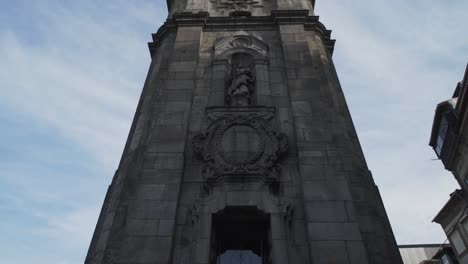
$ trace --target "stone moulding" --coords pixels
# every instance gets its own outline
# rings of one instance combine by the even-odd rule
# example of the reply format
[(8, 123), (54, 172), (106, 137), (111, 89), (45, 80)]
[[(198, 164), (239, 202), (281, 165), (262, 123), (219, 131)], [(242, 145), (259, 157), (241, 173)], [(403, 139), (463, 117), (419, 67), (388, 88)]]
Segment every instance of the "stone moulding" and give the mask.
[(207, 12), (191, 13), (193, 12), (175, 13), (171, 18), (167, 19), (163, 26), (159, 29), (157, 33), (153, 34), (153, 42), (148, 43), (151, 55), (155, 54), (158, 45), (163, 36), (172, 31), (176, 31), (179, 26), (202, 26), (204, 31), (225, 31), (254, 30), (273, 30), (277, 29), (279, 25), (290, 24), (303, 24), (306, 31), (315, 31), (321, 38), (329, 54), (332, 55), (334, 50), (335, 40), (331, 39), (331, 30), (327, 30), (325, 26), (320, 22), (318, 16), (309, 16), (307, 10), (279, 10), (272, 11), (270, 16), (242, 17), (210, 17)]
[(214, 44), (215, 56), (217, 58), (221, 57), (222, 54), (230, 50), (235, 49), (250, 49), (255, 51), (259, 53), (264, 59), (267, 55), (268, 49), (268, 45), (261, 39), (260, 35), (256, 34), (250, 34), (244, 31), (237, 31), (233, 36), (217, 39)]
[(280, 166), (278, 162), (279, 157), (288, 150), (288, 143), (287, 136), (281, 133), (277, 133), (270, 124), (270, 120), (275, 114), (275, 109), (270, 107), (255, 106), (257, 107), (213, 107), (207, 108), (207, 115), (208, 119), (211, 123), (205, 133), (195, 135), (192, 142), (194, 152), (198, 154), (204, 162), (203, 176), (207, 183), (214, 183), (222, 181), (258, 181), (273, 182), (277, 181)]
[[(171, 9), (173, 0), (166, 0), (167, 6), (169, 10)], [(316, 0), (311, 0), (312, 6), (314, 8), (315, 8), (315, 4)]]

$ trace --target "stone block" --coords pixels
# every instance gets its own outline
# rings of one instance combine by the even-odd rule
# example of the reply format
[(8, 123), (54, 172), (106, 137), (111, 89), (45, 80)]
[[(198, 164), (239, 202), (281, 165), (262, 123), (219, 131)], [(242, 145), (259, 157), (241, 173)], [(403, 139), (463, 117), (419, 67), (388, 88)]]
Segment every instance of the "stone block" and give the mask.
[(257, 81), (256, 91), (258, 95), (270, 95), (270, 90), (269, 83), (265, 81)]
[(347, 222), (347, 216), (344, 201), (310, 201), (305, 203), (305, 207), (306, 217), (308, 221), (313, 222)]
[(134, 193), (134, 199), (145, 200), (162, 200), (164, 192), (166, 185), (162, 184), (145, 184), (139, 183), (141, 184), (136, 184), (136, 187)]
[(185, 130), (183, 125), (158, 125), (154, 130), (153, 139), (158, 140), (171, 140), (169, 141), (183, 140), (185, 137)]
[(163, 92), (166, 97), (166, 101), (169, 102), (189, 102), (192, 98), (192, 90), (187, 90), (189, 89), (185, 90), (164, 90), (164, 92)]
[(278, 239), (285, 239), (286, 237), (284, 227), (284, 221), (283, 217), (279, 214), (273, 214), (270, 216), (271, 226), (271, 236), (273, 240)]
[(202, 118), (191, 118), (190, 123), (190, 124), (189, 128), (190, 132), (200, 132), (201, 130), (202, 122)]
[(305, 79), (312, 78), (316, 79), (321, 78), (319, 77), (324, 75), (322, 74), (320, 74), (321, 67), (320, 69), (319, 66), (314, 66), (312, 67), (301, 67), (296, 69), (297, 78), (307, 78)]
[(295, 243), (299, 245), (307, 245), (307, 232), (305, 222), (302, 220), (294, 220), (292, 224), (292, 231)]
[(113, 222), (115, 214), (115, 211), (114, 211), (107, 214), (106, 214), (104, 222), (102, 225), (101, 232), (107, 231), (111, 229), (112, 227)]
[(345, 241), (357, 241), (361, 240), (361, 237), (359, 227), (357, 223), (314, 223), (308, 222), (308, 234), (311, 241), (317, 240), (318, 241), (336, 241), (340, 240)]
[(144, 170), (140, 176), (139, 179), (140, 182), (144, 183), (165, 184), (178, 183), (181, 181), (182, 171), (180, 170)]
[(272, 254), (274, 261), (273, 263), (283, 264), (287, 264), (289, 263), (288, 259), (287, 250), (288, 247), (287, 246), (286, 240), (278, 240), (273, 239), (271, 243), (272, 243)]
[(185, 115), (184, 111), (179, 111), (177, 112), (160, 112), (158, 116), (158, 125), (168, 126), (169, 125), (175, 126), (179, 125), (179, 126), (184, 124), (185, 119)]
[(303, 25), (281, 25), (280, 27), (280, 31), (281, 35), (289, 33), (302, 33), (304, 32), (304, 28)]
[(123, 263), (153, 263), (157, 259), (161, 263), (167, 263), (169, 260), (171, 241), (171, 239), (167, 237), (152, 237), (130, 236), (122, 241), (122, 246), (118, 253), (119, 257), (119, 261)]
[(299, 157), (299, 161), (301, 164), (308, 165), (324, 165), (329, 163), (327, 157), (325, 156), (308, 156), (300, 155)]
[(194, 96), (193, 99), (192, 109), (205, 109), (205, 108), (208, 104), (208, 96)]
[(139, 200), (133, 200), (128, 208), (128, 218), (137, 219), (148, 219), (146, 220), (155, 219), (172, 219), (175, 217), (176, 209), (176, 202), (171, 202), (167, 201), (163, 202), (159, 201), (147, 200), (143, 201)]
[(154, 156), (146, 155), (143, 160), (143, 169), (154, 169)]
[(171, 60), (180, 62), (185, 61), (195, 61), (198, 57), (199, 43), (189, 41), (186, 41), (182, 42), (178, 42), (174, 43), (173, 51), (171, 55)]
[(159, 221), (159, 225), (157, 231), (157, 235), (160, 236), (172, 236), (174, 231), (174, 220), (172, 219), (163, 219)]
[(163, 200), (166, 201), (177, 201), (180, 189), (180, 185), (179, 183), (175, 183), (173, 184), (167, 184), (164, 193)]
[(294, 264), (306, 264), (311, 263), (311, 262), (309, 258), (309, 247), (308, 245), (298, 246), (296, 244), (296, 246), (292, 248), (292, 254), (289, 255), (290, 259), (289, 263)]
[(210, 243), (210, 239), (198, 239), (196, 243), (195, 250), (195, 263), (200, 264), (208, 264), (209, 262)]
[(176, 42), (187, 41), (193, 41), (195, 42), (200, 40), (201, 38), (202, 31), (201, 27), (195, 26), (191, 26), (189, 27), (179, 27), (177, 33), (176, 38)]
[(353, 201), (345, 201), (345, 206), (349, 222), (350, 221), (356, 221), (356, 212), (355, 207)]
[(185, 148), (185, 142), (183, 141), (152, 141), (148, 146), (147, 152), (183, 152)]
[(192, 258), (191, 253), (191, 251), (186, 248), (182, 247), (175, 247), (174, 252), (174, 260), (173, 264), (182, 264), (191, 263)]
[[(195, 70), (196, 66), (196, 62), (194, 61), (185, 61), (183, 62), (170, 62), (169, 65), (169, 72), (192, 72)], [(192, 77), (193, 79), (193, 74)]]
[(211, 213), (205, 213), (201, 214), (199, 219), (198, 222), (198, 227), (197, 238), (208, 239), (210, 239), (211, 235), (212, 225), (212, 217)]
[(195, 82), (192, 80), (177, 80), (171, 79), (173, 80), (166, 80), (165, 83), (165, 88), (168, 89), (184, 89), (193, 90), (195, 87)]
[(201, 183), (198, 183), (184, 182), (180, 199), (181, 204), (193, 204), (193, 201), (197, 198), (201, 191)]
[(155, 236), (157, 235), (158, 225), (158, 220), (133, 219), (127, 219), (126, 226), (126, 231), (128, 235), (133, 236)]
[(344, 241), (312, 241), (310, 245), (310, 252), (312, 256), (312, 263), (317, 264), (349, 264), (347, 251), (346, 246)]
[(182, 169), (184, 165), (184, 161), (183, 154), (181, 153), (167, 153), (159, 152), (155, 154), (154, 163), (154, 168), (163, 170), (164, 169)]
[(282, 71), (272, 71), (270, 75), (270, 81), (272, 84), (274, 83), (278, 84), (276, 83), (283, 83), (284, 80), (283, 73)]
[(191, 107), (191, 102), (166, 102), (166, 103), (163, 110), (166, 112), (172, 113), (173, 112), (189, 112)]
[(281, 35), (281, 39), (284, 43), (291, 42), (295, 42), (296, 40), (296, 36), (295, 38), (296, 34), (294, 33), (282, 33)]
[(272, 100), (270, 101), (265, 102), (265, 105), (271, 105), (271, 102), (272, 101), (274, 106), (275, 105), (277, 108), (285, 108), (290, 107), (290, 101), (288, 97), (286, 96), (272, 96), (268, 98), (266, 98)]
[(295, 185), (289, 184), (282, 184), (283, 186), (283, 192), (285, 197), (294, 198), (299, 197), (300, 194), (299, 187)]
[(315, 181), (309, 181), (304, 183), (304, 190), (308, 190), (304, 193), (304, 197), (306, 201), (320, 200), (336, 201), (345, 200), (351, 200), (351, 195), (350, 195), (348, 183), (344, 180), (328, 180), (324, 181), (319, 180)]
[(209, 102), (208, 105), (211, 106), (215, 106), (224, 105), (225, 99), (225, 93), (223, 92), (213, 92), (209, 98)]
[(170, 79), (187, 80), (193, 80), (194, 78), (194, 72), (192, 71), (190, 72), (186, 71), (188, 72), (183, 71), (185, 72), (174, 72), (174, 73), (173, 77), (169, 78)]
[(300, 165), (300, 171), (302, 179), (305, 181), (324, 180), (326, 176), (326, 170), (324, 165), (307, 165), (303, 164), (305, 165)]
[(108, 239), (111, 231), (109, 230), (110, 231), (105, 231), (100, 233), (98, 240), (96, 244), (95, 249), (97, 251), (104, 251), (107, 245)]
[(350, 264), (364, 264), (369, 263), (367, 257), (366, 251), (364, 245), (362, 241), (347, 241), (346, 243), (348, 255), (349, 256)]
[(203, 166), (204, 165), (199, 165), (191, 164), (187, 166), (186, 167), (184, 175), (184, 182), (203, 182), (202, 170)]
[(280, 181), (283, 182), (287, 182), (291, 181), (291, 168), (288, 166), (286, 165), (281, 167), (280, 176)]
[(279, 108), (278, 113), (280, 120), (281, 123), (288, 123), (292, 122), (292, 119), (291, 121), (289, 113), (289, 108)]
[(310, 105), (310, 103), (306, 101), (294, 101), (290, 104), (292, 104), (292, 110), (293, 116), (308, 116), (312, 113)]
[(285, 84), (281, 83), (273, 83), (269, 86), (271, 86), (270, 91), (271, 89), (271, 95), (276, 96), (287, 96), (287, 88)]

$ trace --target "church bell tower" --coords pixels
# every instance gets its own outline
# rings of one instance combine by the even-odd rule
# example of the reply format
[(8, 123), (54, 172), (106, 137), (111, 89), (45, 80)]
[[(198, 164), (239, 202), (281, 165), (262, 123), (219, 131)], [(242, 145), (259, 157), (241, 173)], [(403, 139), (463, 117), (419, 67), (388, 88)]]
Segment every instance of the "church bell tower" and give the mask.
[(334, 41), (330, 37), (330, 33), (314, 14), (315, 0), (168, 0), (169, 17), (149, 44), (152, 61), (120, 163), (107, 193), (85, 263), (90, 264), (380, 264), (398, 264), (402, 262), (379, 192), (367, 167), (332, 60)]

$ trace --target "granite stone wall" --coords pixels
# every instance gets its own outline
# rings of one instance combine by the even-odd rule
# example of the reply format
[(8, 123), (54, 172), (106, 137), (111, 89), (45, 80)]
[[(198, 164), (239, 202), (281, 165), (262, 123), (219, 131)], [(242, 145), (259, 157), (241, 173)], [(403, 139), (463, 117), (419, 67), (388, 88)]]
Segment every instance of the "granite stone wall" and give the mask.
[[(382, 201), (368, 169), (333, 65), (332, 56), (334, 41), (330, 39), (330, 33), (309, 10), (288, 10), (305, 8), (306, 3), (300, 0), (268, 2), (268, 7), (250, 7), (243, 15), (212, 12), (213, 1), (188, 1), (171, 3), (171, 16), (150, 42), (152, 61), (120, 165), (109, 188), (85, 263), (153, 264), (186, 263), (213, 264), (213, 216), (226, 208), (254, 208), (269, 216), (269, 263), (359, 264), (402, 263)], [(233, 106), (226, 102), (227, 89), (233, 82), (233, 54), (246, 53), (253, 59), (248, 73), (254, 75), (248, 95), (251, 99), (249, 105)], [(224, 144), (225, 140), (251, 141), (251, 132), (256, 136), (253, 158), (245, 162), (234, 162), (225, 156), (245, 150), (240, 145)], [(182, 8), (186, 13), (177, 13)], [(307, 2), (311, 10), (312, 2)]]

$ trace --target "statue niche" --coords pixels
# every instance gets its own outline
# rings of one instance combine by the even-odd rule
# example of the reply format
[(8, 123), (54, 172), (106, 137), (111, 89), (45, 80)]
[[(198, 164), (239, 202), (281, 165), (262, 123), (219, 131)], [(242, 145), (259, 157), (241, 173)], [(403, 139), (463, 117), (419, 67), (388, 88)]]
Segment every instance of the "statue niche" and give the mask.
[(251, 55), (244, 53), (236, 53), (232, 55), (230, 60), (231, 70), (231, 78), (230, 78), (226, 93), (226, 104), (233, 106), (245, 106), (252, 105), (254, 96), (255, 88), (255, 75), (253, 69), (254, 63), (254, 59)]

